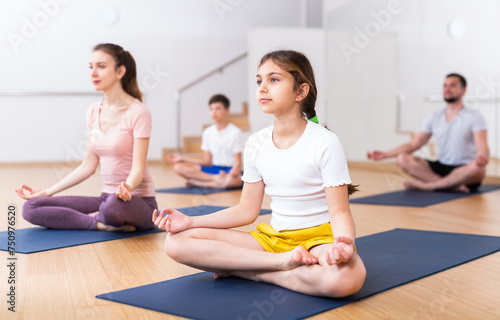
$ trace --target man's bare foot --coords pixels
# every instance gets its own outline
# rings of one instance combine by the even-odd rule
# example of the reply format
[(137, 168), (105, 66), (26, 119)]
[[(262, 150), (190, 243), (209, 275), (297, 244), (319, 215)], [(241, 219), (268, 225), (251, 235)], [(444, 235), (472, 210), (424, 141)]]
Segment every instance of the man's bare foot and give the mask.
[(427, 184), (426, 183), (415, 180), (409, 180), (403, 182), (404, 188), (408, 190), (415, 190), (428, 191), (432, 191), (435, 189), (431, 186), (430, 186)]
[(96, 229), (100, 231), (119, 232), (123, 232), (127, 233), (128, 232), (132, 232), (136, 230), (136, 227), (132, 225), (126, 225), (118, 227), (116, 227), (104, 224), (104, 223), (97, 221), (96, 224)]

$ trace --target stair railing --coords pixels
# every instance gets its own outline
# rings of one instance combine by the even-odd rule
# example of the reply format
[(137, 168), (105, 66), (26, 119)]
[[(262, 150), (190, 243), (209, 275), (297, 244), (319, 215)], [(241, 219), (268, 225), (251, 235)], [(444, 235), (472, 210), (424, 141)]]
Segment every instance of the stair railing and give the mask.
[(180, 153), (182, 144), (181, 142), (182, 136), (181, 119), (181, 96), (183, 92), (193, 87), (214, 75), (220, 73), (222, 73), (224, 69), (247, 57), (248, 53), (246, 52), (236, 57), (207, 73), (180, 88), (175, 92), (174, 97), (176, 104), (177, 129), (176, 150)]

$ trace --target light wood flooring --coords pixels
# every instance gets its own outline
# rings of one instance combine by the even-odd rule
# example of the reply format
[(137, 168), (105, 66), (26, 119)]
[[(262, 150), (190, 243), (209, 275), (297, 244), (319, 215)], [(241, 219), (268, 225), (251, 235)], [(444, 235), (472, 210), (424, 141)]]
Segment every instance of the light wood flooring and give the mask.
[[(18, 283), (16, 313), (7, 311), (7, 252), (0, 252), (0, 319), (62, 319), (178, 319), (178, 317), (94, 298), (99, 294), (149, 284), (198, 272), (198, 270), (178, 264), (165, 255), (162, 250), (165, 234), (161, 233), (128, 239), (104, 242), (26, 255), (17, 254), (16, 279)], [(500, 319), (500, 252), (488, 256), (327, 312), (310, 319)], [(352, 204), (351, 208), (357, 227), (357, 236), (363, 236), (397, 228), (406, 228), (500, 236), (500, 190), (484, 194), (422, 208), (393, 207)], [(40, 188), (49, 186), (70, 170), (65, 164), (0, 166), (0, 231), (7, 230), (7, 205), (14, 202), (17, 206), (17, 229), (32, 227), (21, 216), (22, 200), (15, 195), (14, 188), (24, 183)], [(352, 181), (360, 184), (361, 191), (356, 197), (402, 189), (403, 174), (389, 167), (354, 166), (350, 167)], [(157, 194), (159, 206), (182, 207), (205, 204), (230, 206), (238, 203), (240, 191), (204, 196)], [(153, 163), (150, 167), (157, 188), (181, 186), (183, 182), (173, 172), (171, 167)], [(97, 174), (85, 182), (60, 194), (98, 195), (101, 185), (100, 178)], [(258, 222), (269, 222), (270, 215), (259, 216), (254, 224), (239, 229), (252, 230)], [(265, 197), (263, 208), (269, 208), (269, 198)]]

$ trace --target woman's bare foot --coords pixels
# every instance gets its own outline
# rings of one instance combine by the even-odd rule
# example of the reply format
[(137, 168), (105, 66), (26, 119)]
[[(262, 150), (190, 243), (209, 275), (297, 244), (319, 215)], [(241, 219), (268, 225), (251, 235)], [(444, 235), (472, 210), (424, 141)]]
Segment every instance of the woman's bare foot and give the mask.
[(217, 279), (231, 276), (232, 274), (231, 272), (227, 271), (223, 271), (219, 272), (214, 272), (214, 279)]
[(96, 224), (96, 229), (100, 231), (119, 232), (123, 232), (127, 233), (128, 232), (132, 232), (136, 230), (136, 227), (132, 225), (126, 225), (118, 227), (116, 227), (104, 224), (104, 223), (97, 221)]
[(456, 187), (452, 189), (452, 191), (464, 193), (470, 193), (470, 189), (464, 184), (460, 184), (462, 185), (456, 186)]

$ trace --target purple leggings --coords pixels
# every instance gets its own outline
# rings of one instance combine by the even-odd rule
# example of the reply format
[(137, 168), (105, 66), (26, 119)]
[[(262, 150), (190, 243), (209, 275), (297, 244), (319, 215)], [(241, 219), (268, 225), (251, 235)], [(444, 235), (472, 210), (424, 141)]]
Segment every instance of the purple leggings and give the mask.
[[(68, 196), (35, 198), (27, 201), (24, 205), (22, 214), (24, 218), (31, 223), (53, 229), (74, 229), (95, 230), (97, 221), (101, 222), (107, 225), (118, 227), (125, 225), (134, 225), (138, 231), (153, 228), (152, 215), (154, 209), (157, 209), (157, 203), (154, 197), (142, 197), (132, 196), (131, 201), (124, 201), (120, 199), (113, 194), (102, 193), (100, 197)], [(94, 217), (88, 215), (95, 212), (100, 212)]]

